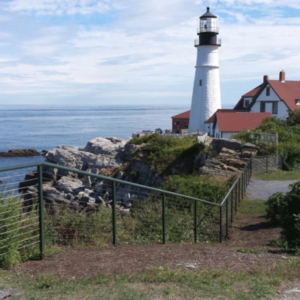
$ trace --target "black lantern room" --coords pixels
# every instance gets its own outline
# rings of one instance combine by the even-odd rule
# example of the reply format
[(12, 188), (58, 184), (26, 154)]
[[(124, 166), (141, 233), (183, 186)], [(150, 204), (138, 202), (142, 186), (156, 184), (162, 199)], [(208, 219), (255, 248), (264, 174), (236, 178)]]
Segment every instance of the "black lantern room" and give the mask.
[(210, 12), (210, 8), (208, 6), (207, 8), (207, 12), (203, 15), (200, 18), (200, 28), (198, 31), (199, 39), (199, 43), (198, 41), (196, 42), (195, 46), (208, 45), (214, 45), (221, 46), (221, 41), (217, 36), (219, 32), (219, 29), (217, 25), (217, 17)]

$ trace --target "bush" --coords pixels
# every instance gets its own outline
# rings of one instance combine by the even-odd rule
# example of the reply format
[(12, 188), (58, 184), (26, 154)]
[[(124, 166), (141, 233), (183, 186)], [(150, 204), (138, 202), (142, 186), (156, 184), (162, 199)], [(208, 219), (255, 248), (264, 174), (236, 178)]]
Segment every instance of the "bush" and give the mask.
[(7, 193), (3, 192), (0, 193), (0, 267), (8, 268), (18, 263), (22, 259), (18, 250), (20, 246), (19, 239), (17, 238), (19, 231), (20, 226), (19, 219), (21, 204), (18, 197), (12, 196)]
[(266, 203), (267, 207), (266, 211), (267, 213), (267, 217), (273, 224), (274, 225), (280, 225), (282, 221), (282, 217), (281, 212), (282, 211), (285, 209), (286, 204), (283, 193), (279, 192), (275, 192), (271, 197), (270, 196)]
[(207, 178), (203, 176), (188, 176), (184, 177), (177, 175), (173, 176), (169, 176), (162, 184), (162, 189), (173, 192), (193, 197), (198, 198), (217, 203), (222, 200), (225, 195), (225, 191), (228, 189), (220, 184), (222, 183), (213, 183)]
[(283, 169), (286, 170), (292, 170), (298, 167), (300, 163), (300, 145), (295, 141), (291, 141), (280, 144), (278, 148), (278, 152), (282, 155), (283, 163)]
[(285, 240), (290, 248), (300, 247), (300, 181), (290, 185), (291, 190), (284, 195), (280, 193), (275, 193), (268, 199), (267, 203), (267, 215), (270, 220), (276, 224), (280, 225), (282, 228), (282, 235)]

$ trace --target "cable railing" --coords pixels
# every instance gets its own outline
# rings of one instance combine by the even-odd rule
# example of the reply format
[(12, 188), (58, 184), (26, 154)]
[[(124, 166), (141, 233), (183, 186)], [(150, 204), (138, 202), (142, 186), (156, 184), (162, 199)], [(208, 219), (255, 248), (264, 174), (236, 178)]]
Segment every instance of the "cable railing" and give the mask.
[[(3, 182), (0, 197), (0, 257), (6, 255), (12, 251), (18, 251), (27, 257), (31, 254), (43, 258), (46, 249), (54, 245), (69, 246), (85, 245), (99, 247), (108, 245), (173, 243), (188, 242), (222, 242), (227, 235), (239, 203), (244, 195), (252, 173), (251, 160), (240, 173), (222, 201), (209, 201), (202, 199), (122, 180), (46, 162), (42, 162), (4, 168), (0, 168), (0, 178)], [(1, 178), (1, 173), (17, 169), (22, 173), (9, 178), (10, 182)], [(36, 168), (30, 176), (26, 177), (29, 168)], [(65, 184), (69, 180), (70, 186)]]

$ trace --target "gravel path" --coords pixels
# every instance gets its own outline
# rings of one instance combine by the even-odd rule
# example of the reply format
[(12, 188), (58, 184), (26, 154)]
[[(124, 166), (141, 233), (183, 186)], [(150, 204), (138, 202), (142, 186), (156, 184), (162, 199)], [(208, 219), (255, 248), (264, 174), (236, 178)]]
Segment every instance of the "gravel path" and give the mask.
[(282, 192), (284, 193), (288, 191), (288, 186), (293, 183), (298, 181), (297, 180), (279, 181), (269, 181), (259, 180), (252, 178), (247, 188), (247, 198), (251, 200), (259, 199), (263, 200), (267, 200), (273, 193), (278, 192)]

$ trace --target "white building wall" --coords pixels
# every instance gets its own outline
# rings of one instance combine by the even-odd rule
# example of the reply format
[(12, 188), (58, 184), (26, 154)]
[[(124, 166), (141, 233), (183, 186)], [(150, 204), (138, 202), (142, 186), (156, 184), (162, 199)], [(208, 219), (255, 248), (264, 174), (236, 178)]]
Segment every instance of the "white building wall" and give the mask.
[[(266, 88), (265, 88), (258, 97), (255, 102), (251, 109), (251, 112), (260, 112), (260, 108), (261, 102), (265, 102), (266, 103), (265, 108), (265, 112), (270, 112), (274, 118), (275, 117), (282, 119), (286, 119), (288, 116), (288, 112), (289, 110), (285, 103), (279, 99), (279, 98), (272, 88), (270, 88), (270, 94), (268, 97), (266, 94)], [(277, 102), (278, 104), (278, 113), (276, 114), (272, 114), (273, 105), (272, 102)]]
[[(208, 132), (208, 125), (203, 123), (216, 112), (216, 110), (221, 108), (220, 79), (218, 50), (219, 46), (213, 45), (206, 46), (202, 45), (197, 47), (197, 62), (195, 74), (193, 93), (191, 107), (189, 127), (189, 132), (194, 132), (198, 130)], [(202, 80), (202, 85), (200, 85), (200, 80)]]
[(231, 139), (232, 135), (239, 133), (237, 132), (223, 132), (222, 134), (222, 138), (229, 139)]

